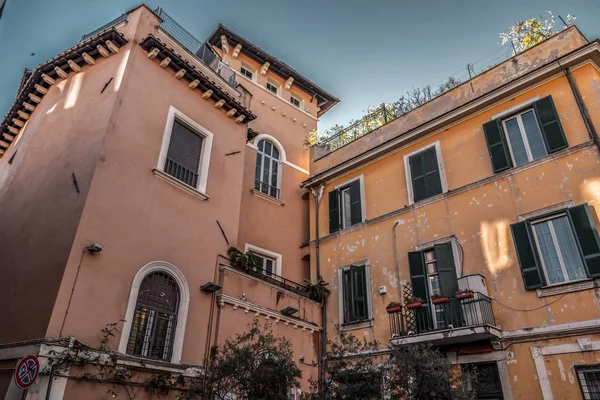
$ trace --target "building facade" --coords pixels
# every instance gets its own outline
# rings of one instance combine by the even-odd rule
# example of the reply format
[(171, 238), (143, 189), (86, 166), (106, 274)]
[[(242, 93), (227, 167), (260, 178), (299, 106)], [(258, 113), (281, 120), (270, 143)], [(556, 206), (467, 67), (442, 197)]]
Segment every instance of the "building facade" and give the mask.
[[(296, 71), (220, 24), (205, 43), (197, 41), (163, 11), (139, 6), (92, 33), (83, 36), (78, 44), (24, 75), (14, 105), (1, 123), (0, 160), (0, 297), (5, 323), (0, 332), (0, 397), (8, 399), (71, 399), (94, 398), (108, 389), (92, 381), (80, 382), (83, 371), (73, 367), (49, 378), (47, 369), (26, 393), (17, 388), (12, 378), (17, 360), (28, 354), (38, 354), (43, 370), (53, 356), (68, 348), (98, 347), (103, 328), (113, 322), (118, 331), (108, 345), (118, 366), (144, 374), (155, 371), (185, 376), (204, 364), (213, 345), (247, 329), (254, 319), (271, 323), (274, 334), (289, 339), (303, 376), (301, 388), (288, 388), (292, 397), (308, 387), (308, 379), (316, 379), (321, 325), (320, 304), (310, 299), (303, 284), (309, 276), (308, 193), (299, 187), (308, 177), (308, 150), (303, 145), (304, 137), (317, 126), (317, 118), (339, 101)], [(248, 272), (235, 267), (226, 256), (229, 246), (257, 255), (261, 266)], [(140, 398), (152, 396), (142, 391)]]
[(302, 186), (311, 190), (311, 260), (313, 275), (321, 274), (333, 289), (326, 306), (326, 333), (331, 340), (341, 331), (381, 342), (380, 355), (389, 353), (390, 348), (428, 342), (444, 351), (453, 364), (473, 366), (480, 373), (479, 398), (508, 399), (590, 399), (599, 397), (600, 346), (599, 261), (600, 254), (598, 197), (600, 104), (598, 94), (600, 49), (598, 41), (590, 42), (573, 26), (549, 39), (365, 135), (340, 147), (331, 139), (312, 148), (310, 170), (311, 176)]

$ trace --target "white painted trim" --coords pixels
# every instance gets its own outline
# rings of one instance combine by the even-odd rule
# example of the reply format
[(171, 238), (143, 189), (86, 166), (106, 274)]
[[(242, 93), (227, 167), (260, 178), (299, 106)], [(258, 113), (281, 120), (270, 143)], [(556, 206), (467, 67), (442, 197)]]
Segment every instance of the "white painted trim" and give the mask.
[(258, 151), (258, 144), (261, 140), (265, 140), (270, 142), (276, 146), (280, 154), (280, 162), (283, 162), (287, 160), (286, 152), (283, 146), (276, 138), (269, 134), (261, 133), (254, 138), (251, 143), (249, 141), (248, 145), (252, 148)]
[(260, 247), (251, 244), (245, 243), (244, 252), (246, 253), (250, 251), (267, 256), (271, 258), (275, 259), (276, 263), (274, 273), (277, 275), (282, 276), (282, 255)]
[(144, 278), (151, 273), (159, 271), (163, 271), (170, 274), (177, 282), (180, 292), (180, 300), (172, 352), (171, 359), (171, 363), (177, 364), (181, 362), (181, 358), (190, 298), (190, 292), (188, 284), (182, 272), (173, 265), (164, 261), (154, 261), (147, 264), (140, 269), (133, 279), (129, 297), (118, 349), (120, 353), (127, 353), (127, 347), (129, 339), (137, 301), (140, 286)]
[(544, 297), (557, 295), (592, 289), (600, 287), (600, 279), (589, 278), (581, 280), (565, 282), (560, 284), (550, 285), (539, 288), (536, 291), (539, 298)]
[[(338, 308), (339, 330), (344, 331), (363, 328), (373, 326), (372, 302), (371, 297), (371, 289), (370, 284), (371, 280), (370, 275), (370, 270), (369, 259), (349, 264), (338, 268)], [(344, 320), (343, 303), (344, 297), (343, 272), (349, 270), (352, 265), (357, 266), (365, 266), (365, 272), (367, 295), (367, 300), (368, 318), (367, 320), (354, 323), (345, 323)]]
[[(240, 67), (240, 71), (237, 71), (239, 75), (246, 79), (247, 80), (254, 83), (257, 83), (257, 69), (242, 61)], [(246, 76), (241, 72), (241, 68), (243, 68), (248, 71), (252, 73), (252, 79), (251, 79)]]
[(180, 189), (202, 200), (208, 200), (209, 196), (199, 191), (195, 188), (186, 184), (186, 183), (182, 182), (168, 174), (156, 168), (152, 169), (153, 174), (159, 178)]
[(456, 352), (450, 352), (446, 354), (451, 364), (471, 364), (496, 362), (501, 384), (504, 400), (511, 400), (513, 399), (508, 371), (507, 370), (505, 359), (506, 357), (503, 351), (493, 351), (495, 352), (463, 355), (456, 356)]
[(524, 109), (532, 106), (534, 102), (538, 101), (540, 98), (539, 94), (535, 96), (515, 105), (496, 114), (491, 116), (490, 120), (492, 120), (507, 117), (520, 111)]
[(412, 182), (412, 173), (409, 161), (410, 157), (420, 153), (429, 149), (435, 147), (439, 171), (440, 178), (442, 189), (442, 193), (446, 193), (448, 190), (445, 171), (443, 161), (440, 142), (439, 140), (435, 142), (420, 148), (414, 151), (403, 156), (404, 160), (405, 175), (407, 187), (408, 197), (408, 204), (410, 205), (414, 204), (414, 196)]
[[(265, 88), (271, 93), (276, 95), (277, 96), (281, 96), (281, 85), (274, 80), (270, 78), (267, 78), (265, 84)], [(276, 93), (274, 93), (267, 88), (266, 85), (268, 84), (274, 86), (276, 89)]]
[(574, 206), (574, 200), (569, 200), (564, 202), (559, 203), (546, 207), (522, 214), (517, 217), (518, 221), (522, 221), (555, 212), (565, 211), (566, 209)]
[[(358, 180), (360, 182), (361, 204), (362, 222), (367, 221), (366, 205), (365, 196), (364, 177), (364, 173), (353, 178), (343, 182), (335, 186), (333, 190), (338, 190), (344, 188), (348, 186), (352, 183)], [(351, 228), (352, 227), (341, 227), (340, 231)], [(355, 226), (359, 224), (355, 224), (351, 226)], [(340, 205), (339, 207), (341, 207), (341, 203)]]
[(210, 163), (210, 159), (213, 141), (213, 133), (172, 106), (170, 106), (158, 160), (157, 169), (163, 172), (168, 151), (172, 131), (175, 120), (177, 120), (203, 137), (198, 173), (198, 185), (196, 189), (203, 194), (206, 193), (206, 189)]
[(283, 165), (284, 164), (304, 174), (308, 176), (310, 175), (310, 173), (309, 171), (302, 168), (297, 165), (290, 162), (286, 160), (287, 161), (283, 161)]
[(300, 328), (304, 331), (308, 330), (311, 334), (323, 330), (320, 326), (309, 323), (297, 318), (288, 317), (274, 310), (246, 301), (224, 294), (219, 294), (217, 295), (219, 306), (223, 307), (227, 304), (233, 305), (233, 309), (236, 310), (239, 308), (243, 309), (245, 313), (253, 312), (257, 316), (264, 315), (268, 321), (273, 318), (275, 323), (282, 321), (287, 325), (291, 325), (295, 328)]
[(600, 329), (600, 319), (596, 319), (592, 320), (588, 320), (584, 321), (553, 325), (549, 326), (520, 329), (509, 331), (503, 331), (502, 336), (502, 340), (511, 339), (520, 339), (538, 335), (543, 335), (555, 333), (572, 333), (575, 331), (585, 329)]

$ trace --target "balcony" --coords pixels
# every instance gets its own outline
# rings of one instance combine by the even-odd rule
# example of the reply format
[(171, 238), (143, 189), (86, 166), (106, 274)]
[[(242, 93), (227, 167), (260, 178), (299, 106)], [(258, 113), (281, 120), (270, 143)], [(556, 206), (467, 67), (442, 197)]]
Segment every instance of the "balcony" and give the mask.
[(305, 286), (270, 272), (253, 268), (243, 268), (227, 264), (220, 263), (220, 266), (230, 268), (242, 272), (242, 273), (263, 281), (277, 287), (287, 290), (291, 292), (310, 299), (310, 294), (308, 288)]
[(473, 292), (473, 297), (464, 299), (449, 298), (448, 302), (441, 304), (423, 303), (422, 308), (412, 309), (404, 308), (400, 311), (389, 314), (391, 338), (391, 345), (399, 345), (429, 342), (435, 345), (442, 345), (472, 342), (489, 339), (499, 339), (502, 333), (496, 326), (490, 297), (478, 292)]

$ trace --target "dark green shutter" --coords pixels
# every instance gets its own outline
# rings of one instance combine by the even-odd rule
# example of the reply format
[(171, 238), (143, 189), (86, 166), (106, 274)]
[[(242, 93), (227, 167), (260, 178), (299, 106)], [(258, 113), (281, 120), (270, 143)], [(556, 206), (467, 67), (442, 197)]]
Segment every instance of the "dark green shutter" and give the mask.
[(505, 134), (500, 120), (496, 119), (484, 124), (483, 128), (491, 160), (494, 173), (500, 172), (512, 167), (512, 162)]
[(569, 147), (563, 130), (553, 101), (551, 95), (535, 102), (534, 107), (542, 132), (544, 140), (548, 153), (552, 153), (565, 148)]
[(523, 278), (524, 284), (526, 289), (533, 289), (541, 287), (545, 285), (545, 280), (537, 254), (528, 222), (525, 221), (510, 225), (514, 242)]
[(329, 193), (329, 228), (330, 234), (339, 230), (340, 220), (339, 197), (339, 190), (334, 190)]
[(367, 300), (367, 288), (366, 281), (365, 266), (356, 266), (352, 265), (350, 268), (351, 298), (351, 321), (358, 321), (368, 319)]
[(440, 287), (442, 294), (453, 298), (458, 288), (457, 277), (456, 272), (456, 268), (453, 256), (453, 252), (451, 243), (444, 243), (442, 244), (434, 245), (434, 249), (438, 271)]
[(360, 181), (359, 180), (352, 182), (349, 186), (350, 198), (351, 220), (351, 225), (353, 225), (362, 222), (362, 211), (361, 198)]
[(421, 251), (417, 251), (415, 252), (409, 252), (408, 254), (409, 268), (411, 280), (413, 296), (421, 299), (427, 303), (429, 295), (428, 297), (427, 283), (424, 269), (424, 265), (423, 256)]
[(582, 252), (588, 272), (588, 276), (596, 278), (600, 276), (600, 240), (591, 211), (587, 203), (569, 209), (568, 213)]
[(413, 188), (413, 198), (415, 202), (431, 197), (438, 194), (442, 193), (442, 187), (438, 161), (435, 146), (409, 158), (409, 165)]
[(423, 166), (421, 153), (409, 158), (409, 162), (410, 172), (412, 180), (413, 192), (413, 201), (417, 202), (427, 197), (426, 193), (426, 189), (425, 176)]

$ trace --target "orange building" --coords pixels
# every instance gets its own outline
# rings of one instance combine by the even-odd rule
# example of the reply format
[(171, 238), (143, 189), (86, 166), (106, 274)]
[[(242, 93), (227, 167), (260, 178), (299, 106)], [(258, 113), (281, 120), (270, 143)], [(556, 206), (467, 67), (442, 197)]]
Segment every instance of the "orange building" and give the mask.
[[(97, 347), (105, 324), (115, 323), (119, 333), (109, 344), (114, 361), (125, 369), (180, 375), (193, 374), (194, 368), (204, 365), (211, 346), (247, 328), (254, 318), (272, 323), (275, 334), (289, 339), (303, 376), (301, 388), (289, 388), (291, 399), (308, 387), (308, 379), (316, 379), (321, 325), (320, 304), (310, 299), (303, 283), (309, 276), (308, 193), (299, 186), (308, 178), (309, 154), (302, 141), (317, 125), (318, 118), (339, 101), (289, 66), (220, 24), (204, 43), (196, 40), (163, 11), (139, 6), (82, 38), (78, 44), (24, 75), (14, 104), (0, 125), (0, 302), (5, 324), (0, 331), (0, 399), (83, 399), (106, 395), (106, 388), (89, 381), (81, 382), (75, 369), (55, 375), (42, 374), (26, 394), (16, 387), (12, 377), (17, 360), (28, 354), (39, 355), (42, 370), (62, 350), (85, 344)], [(230, 245), (257, 255), (263, 265), (249, 272), (232, 267), (225, 255)], [(143, 391), (139, 398), (152, 397)]]
[[(427, 103), (356, 139), (345, 131), (312, 147), (310, 177), (302, 185), (316, 194), (311, 199), (311, 261), (313, 277), (320, 273), (333, 289), (326, 306), (326, 330), (328, 339), (342, 331), (381, 342), (380, 354), (387, 354), (394, 347), (429, 342), (440, 348), (454, 364), (474, 366), (480, 372), (479, 399), (593, 399), (600, 395), (600, 304), (598, 300), (600, 241), (598, 236), (600, 205), (600, 160), (597, 130), (600, 125), (600, 42), (590, 42), (573, 26), (532, 48), (492, 68)], [(395, 301), (403, 307), (385, 309)]]

